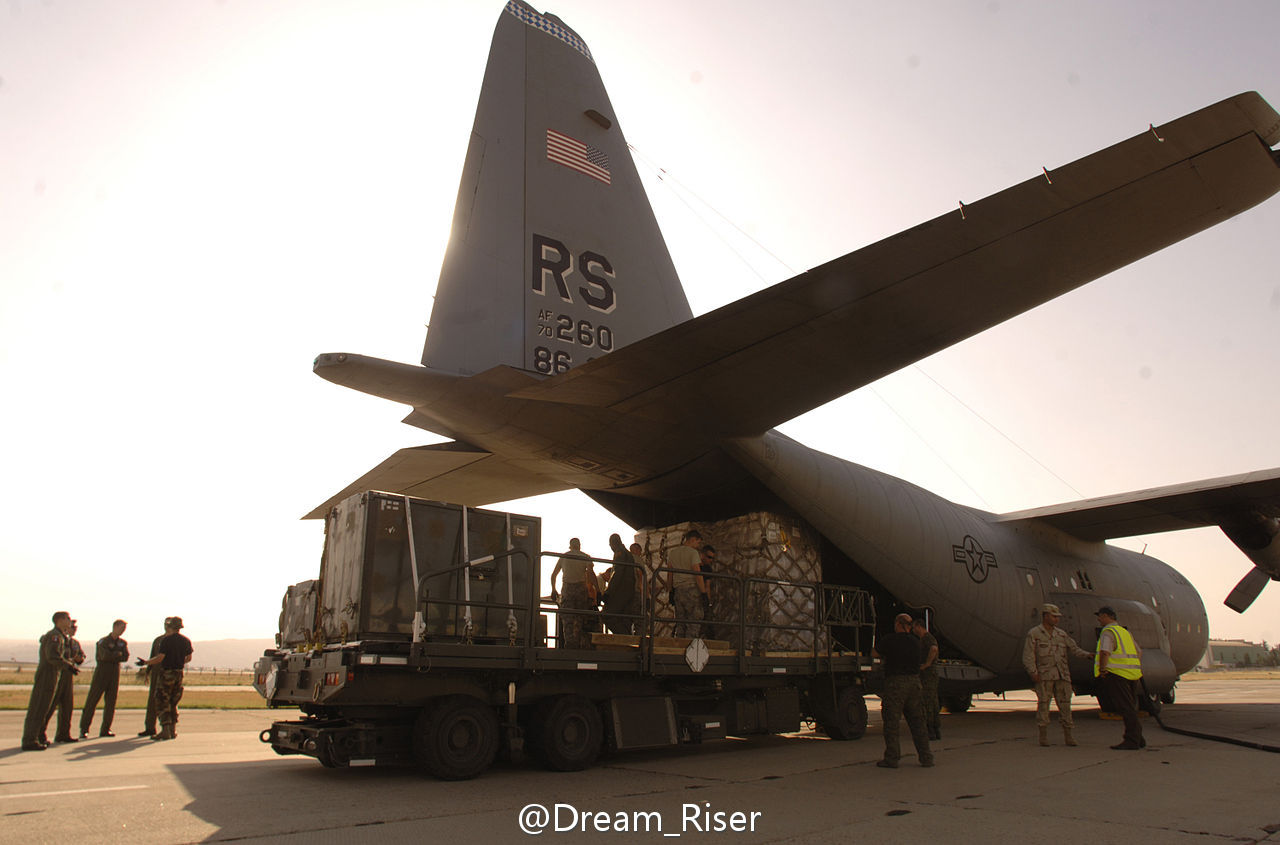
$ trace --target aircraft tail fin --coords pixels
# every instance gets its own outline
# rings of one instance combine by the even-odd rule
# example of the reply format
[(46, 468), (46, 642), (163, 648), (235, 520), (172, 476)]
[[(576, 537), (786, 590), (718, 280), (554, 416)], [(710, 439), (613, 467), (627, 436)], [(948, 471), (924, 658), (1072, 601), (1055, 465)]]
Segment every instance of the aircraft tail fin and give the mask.
[(432, 311), (422, 363), (433, 370), (469, 376), (501, 365), (541, 374), (554, 375), (690, 318), (691, 312), (589, 49), (581, 38), (554, 16), (540, 14), (520, 0), (509, 0), (496, 27), (455, 208), (452, 230)]

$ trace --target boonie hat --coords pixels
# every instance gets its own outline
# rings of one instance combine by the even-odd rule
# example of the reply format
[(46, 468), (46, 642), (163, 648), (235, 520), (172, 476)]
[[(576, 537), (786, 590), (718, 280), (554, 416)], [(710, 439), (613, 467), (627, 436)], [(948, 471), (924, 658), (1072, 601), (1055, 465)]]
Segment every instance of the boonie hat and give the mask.
[(1047, 603), (1042, 605), (1041, 612), (1056, 615), (1062, 615), (1060, 610), (1056, 604)]

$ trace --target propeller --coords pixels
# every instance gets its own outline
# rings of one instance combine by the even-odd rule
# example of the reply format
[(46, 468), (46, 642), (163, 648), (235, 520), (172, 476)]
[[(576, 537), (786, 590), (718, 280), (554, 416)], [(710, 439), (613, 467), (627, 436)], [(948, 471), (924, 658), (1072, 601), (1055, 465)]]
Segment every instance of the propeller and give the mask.
[(1270, 574), (1260, 566), (1255, 566), (1249, 573), (1245, 575), (1230, 593), (1224, 602), (1226, 606), (1239, 613), (1243, 613), (1256, 599), (1268, 582), (1272, 579)]
[(1239, 613), (1243, 613), (1256, 599), (1270, 580), (1280, 580), (1280, 542), (1273, 542), (1280, 531), (1280, 519), (1272, 515), (1251, 511), (1237, 516), (1229, 522), (1222, 523), (1220, 527), (1227, 536), (1256, 566), (1242, 578), (1225, 600), (1224, 604)]

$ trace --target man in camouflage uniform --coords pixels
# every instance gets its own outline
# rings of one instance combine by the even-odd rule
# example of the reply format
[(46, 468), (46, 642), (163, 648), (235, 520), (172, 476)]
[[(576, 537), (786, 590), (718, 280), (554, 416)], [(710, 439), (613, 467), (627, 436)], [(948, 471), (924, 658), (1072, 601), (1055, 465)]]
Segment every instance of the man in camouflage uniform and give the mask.
[(1071, 712), (1072, 687), (1067, 653), (1091, 660), (1095, 655), (1082, 649), (1057, 624), (1061, 617), (1060, 609), (1054, 604), (1043, 604), (1042, 609), (1042, 623), (1029, 630), (1024, 644), (1023, 664), (1034, 683), (1038, 700), (1037, 719), (1040, 746), (1049, 746), (1048, 732), (1050, 698), (1056, 700), (1066, 746), (1078, 745), (1073, 736), (1073, 720)]
[(99, 700), (105, 696), (99, 737), (115, 736), (111, 730), (118, 693), (121, 665), (128, 660), (129, 653), (126, 641), (121, 636), (128, 625), (126, 621), (117, 619), (113, 624), (111, 633), (99, 640), (96, 645), (96, 662), (88, 694), (82, 708), (79, 738), (87, 738)]
[[(591, 635), (596, 619), (596, 601), (592, 597), (592, 592), (599, 596), (599, 586), (590, 557), (581, 551), (580, 538), (570, 538), (570, 549), (559, 558), (551, 574), (552, 599), (559, 599), (560, 608), (570, 612), (558, 614), (561, 638), (557, 645), (564, 648), (587, 649), (592, 647)], [(562, 589), (557, 593), (555, 577), (563, 571)]]
[(913, 634), (921, 640), (922, 661), (920, 671), (924, 717), (930, 740), (940, 740), (940, 706), (938, 694), (938, 675), (936, 665), (938, 654), (938, 645), (936, 639), (928, 631), (926, 621), (922, 618), (916, 618), (912, 625)]
[(64, 668), (70, 666), (67, 656), (67, 632), (70, 628), (71, 620), (69, 613), (61, 610), (52, 616), (54, 627), (41, 637), (38, 661), (25, 721), (21, 748), (25, 751), (44, 751), (48, 744), (46, 732), (50, 714), (58, 693), (58, 684)]
[(66, 635), (68, 664), (63, 668), (59, 681), (58, 689), (50, 713), (57, 710), (55, 742), (69, 743), (78, 741), (71, 734), (71, 725), (74, 706), (74, 677), (79, 674), (79, 666), (84, 663), (86, 656), (79, 642), (74, 636), (77, 631), (77, 620), (72, 619)]
[(191, 660), (193, 650), (190, 640), (179, 632), (184, 627), (182, 618), (175, 616), (167, 619), (166, 634), (159, 644), (159, 653), (145, 662), (154, 672), (159, 670), (160, 676), (156, 686), (156, 709), (162, 732), (152, 737), (153, 740), (170, 740), (176, 738), (177, 706), (183, 694), (182, 680), (185, 665)]
[(919, 764), (923, 767), (934, 767), (934, 757), (931, 751), (923, 711), (920, 678), (920, 665), (922, 661), (921, 642), (912, 633), (912, 617), (905, 613), (895, 616), (894, 633), (878, 641), (872, 653), (882, 659), (885, 676), (881, 694), (883, 731), (885, 747), (884, 757), (876, 764), (882, 768), (898, 768), (900, 756), (899, 730), (901, 719), (905, 716), (913, 738)]

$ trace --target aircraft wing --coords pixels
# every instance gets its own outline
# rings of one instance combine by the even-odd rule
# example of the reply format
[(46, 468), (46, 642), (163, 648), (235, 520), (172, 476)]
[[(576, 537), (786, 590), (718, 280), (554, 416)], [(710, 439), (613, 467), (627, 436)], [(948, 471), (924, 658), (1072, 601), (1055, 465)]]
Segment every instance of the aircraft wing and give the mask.
[(995, 519), (999, 522), (1033, 521), (1050, 525), (1081, 539), (1092, 541), (1200, 527), (1233, 524), (1243, 512), (1280, 517), (1280, 468), (1239, 475), (1139, 491), (1001, 515)]
[(1052, 526), (1081, 539), (1099, 541), (1111, 538), (1215, 525), (1255, 564), (1230, 593), (1224, 603), (1238, 612), (1246, 610), (1270, 581), (1280, 578), (1280, 484), (1280, 468), (1229, 477), (1153, 489), (999, 516), (997, 522), (1036, 522)]
[(568, 485), (523, 469), (500, 457), (463, 443), (451, 442), (401, 449), (306, 515), (304, 519), (324, 518), (334, 505), (351, 495), (370, 490), (385, 491), (473, 506), (477, 506), (567, 489)]
[(1183, 117), (821, 266), (748, 297), (634, 343), (513, 394), (521, 398), (608, 408), (687, 426), (690, 408), (698, 408), (698, 424), (721, 436), (755, 435), (1238, 213), (1280, 191), (1280, 164), (1270, 146), (1280, 142), (1280, 117), (1257, 93), (1245, 93)]

